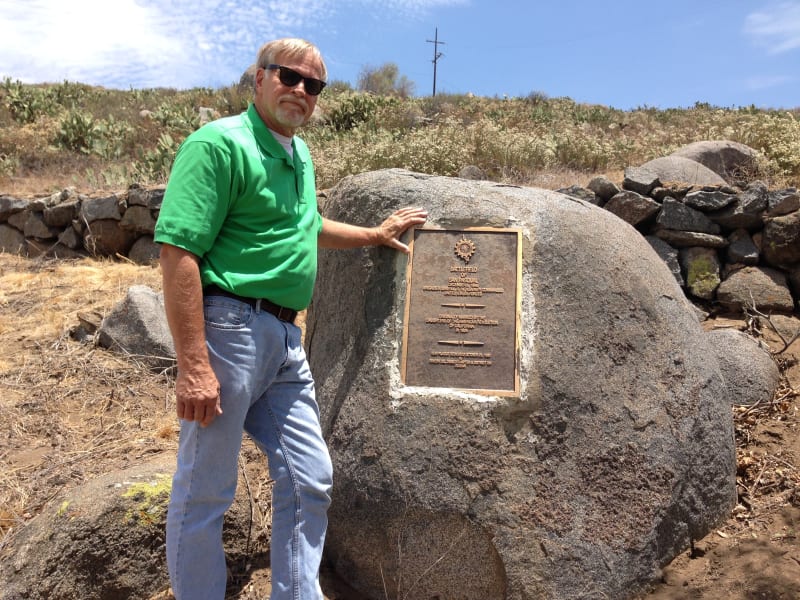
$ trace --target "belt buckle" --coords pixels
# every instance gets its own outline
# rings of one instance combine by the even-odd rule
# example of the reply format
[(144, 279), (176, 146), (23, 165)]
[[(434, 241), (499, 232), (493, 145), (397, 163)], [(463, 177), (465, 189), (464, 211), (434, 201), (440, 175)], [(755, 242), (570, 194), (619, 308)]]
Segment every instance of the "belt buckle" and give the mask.
[(292, 316), (292, 309), (284, 307), (279, 307), (276, 316), (281, 320), (289, 322), (293, 321)]

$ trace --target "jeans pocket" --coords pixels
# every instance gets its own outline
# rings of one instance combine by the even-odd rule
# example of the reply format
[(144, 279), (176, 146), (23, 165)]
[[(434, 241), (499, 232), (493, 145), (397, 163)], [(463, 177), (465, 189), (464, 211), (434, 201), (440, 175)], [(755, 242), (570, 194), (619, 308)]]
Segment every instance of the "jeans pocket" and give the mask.
[(249, 305), (243, 302), (233, 299), (212, 296), (205, 299), (204, 304), (204, 317), (206, 325), (212, 328), (224, 330), (235, 330), (244, 329), (249, 323), (253, 314), (253, 308)]

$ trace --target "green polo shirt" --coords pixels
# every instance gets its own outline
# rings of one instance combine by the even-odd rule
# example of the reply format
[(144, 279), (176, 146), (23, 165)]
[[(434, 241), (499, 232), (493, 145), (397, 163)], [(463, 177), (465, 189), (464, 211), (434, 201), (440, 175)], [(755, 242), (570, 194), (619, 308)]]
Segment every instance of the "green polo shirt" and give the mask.
[(275, 303), (297, 310), (305, 309), (311, 300), (317, 265), (317, 240), (323, 221), (317, 210), (314, 171), (308, 148), (298, 137), (293, 138), (293, 160), (272, 135), (252, 104), (245, 113), (211, 122), (191, 134), (181, 145), (174, 162), (155, 230), (155, 242), (177, 246), (200, 257), (200, 272), (203, 285), (215, 284), (242, 296), (268, 299)]

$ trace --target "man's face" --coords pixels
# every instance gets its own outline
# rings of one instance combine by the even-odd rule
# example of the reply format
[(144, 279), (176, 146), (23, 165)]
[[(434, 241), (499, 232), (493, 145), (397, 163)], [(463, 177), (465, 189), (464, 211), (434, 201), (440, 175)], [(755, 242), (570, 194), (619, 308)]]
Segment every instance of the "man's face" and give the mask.
[[(305, 124), (310, 118), (315, 108), (317, 97), (306, 93), (304, 81), (290, 87), (280, 83), (278, 70), (268, 70), (259, 68), (256, 73), (256, 88), (254, 103), (259, 115), (269, 128), (288, 137), (293, 136), (297, 128)], [(278, 57), (278, 64), (289, 68), (306, 77), (321, 79), (321, 67), (310, 52), (301, 58), (293, 59)]]

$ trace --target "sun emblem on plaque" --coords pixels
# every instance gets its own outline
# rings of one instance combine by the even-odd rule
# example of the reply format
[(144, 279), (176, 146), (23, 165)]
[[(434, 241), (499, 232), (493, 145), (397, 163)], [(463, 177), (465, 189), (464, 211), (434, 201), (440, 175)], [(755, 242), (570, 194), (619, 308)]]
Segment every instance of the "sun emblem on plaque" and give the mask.
[(476, 250), (476, 246), (474, 242), (463, 236), (456, 244), (454, 250), (455, 255), (466, 263), (469, 263)]

